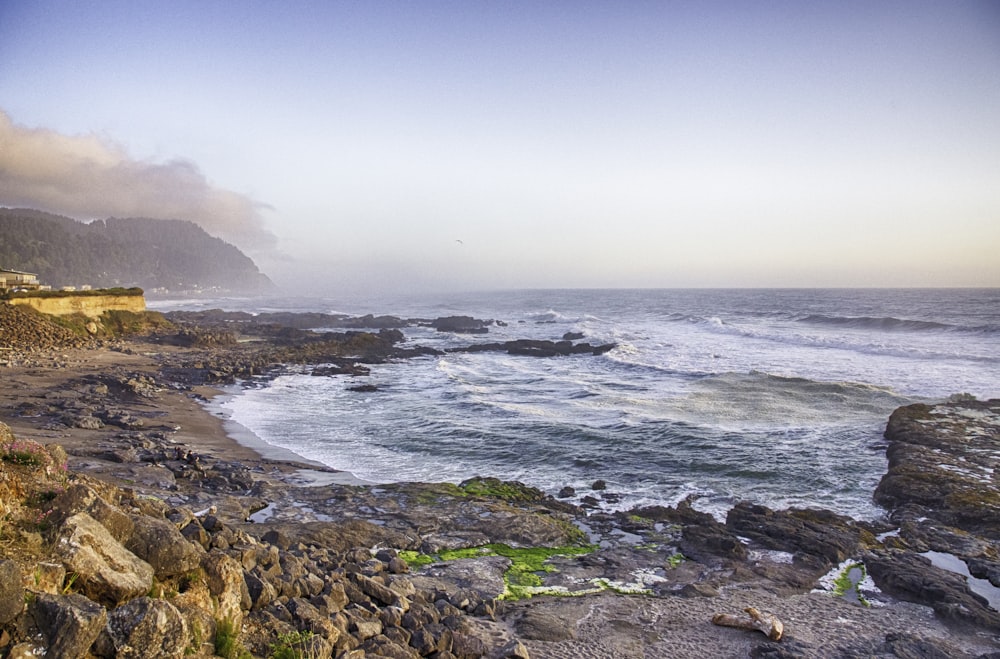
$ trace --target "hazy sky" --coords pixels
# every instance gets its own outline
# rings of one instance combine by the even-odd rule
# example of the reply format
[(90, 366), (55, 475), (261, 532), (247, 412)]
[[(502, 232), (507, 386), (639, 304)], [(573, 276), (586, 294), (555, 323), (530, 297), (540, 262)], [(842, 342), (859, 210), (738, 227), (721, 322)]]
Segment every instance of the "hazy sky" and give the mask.
[(248, 251), (278, 283), (307, 282), (313, 292), (345, 286), (362, 290), (430, 288), (756, 286), (1000, 286), (1000, 2), (607, 2), (569, 1), (357, 2), (85, 1), (3, 0), (0, 7), (0, 205), (38, 207), (79, 218), (137, 215), (189, 218)]

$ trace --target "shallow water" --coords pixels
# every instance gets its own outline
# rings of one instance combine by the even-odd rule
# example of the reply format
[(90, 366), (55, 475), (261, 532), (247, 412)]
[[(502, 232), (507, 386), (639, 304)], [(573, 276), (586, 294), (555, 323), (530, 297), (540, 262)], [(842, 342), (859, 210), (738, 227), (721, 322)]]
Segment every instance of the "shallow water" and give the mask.
[[(458, 336), (422, 328), (405, 330), (409, 343), (439, 348), (520, 338), (560, 339), (565, 332), (582, 332), (590, 343), (616, 342), (617, 348), (603, 355), (542, 359), (495, 353), (453, 353), (373, 367), (371, 380), (380, 390), (363, 394), (346, 390), (359, 381), (346, 376), (320, 377), (291, 373), (251, 387), (223, 404), (232, 418), (266, 441), (375, 483), (404, 480), (457, 481), (479, 474), (519, 480), (554, 493), (567, 484), (586, 496), (591, 483), (601, 478), (620, 499), (609, 507), (675, 503), (687, 495), (699, 496), (696, 506), (720, 515), (742, 498), (774, 507), (816, 505), (865, 519), (880, 515), (870, 496), (886, 467), (881, 434), (888, 416), (897, 406), (967, 392), (983, 398), (1000, 396), (1000, 290), (664, 291), (523, 291), (353, 302), (346, 300), (283, 300), (284, 309), (428, 317), (462, 314), (507, 322), (484, 336)], [(278, 302), (241, 301), (213, 305), (252, 310), (279, 309)]]

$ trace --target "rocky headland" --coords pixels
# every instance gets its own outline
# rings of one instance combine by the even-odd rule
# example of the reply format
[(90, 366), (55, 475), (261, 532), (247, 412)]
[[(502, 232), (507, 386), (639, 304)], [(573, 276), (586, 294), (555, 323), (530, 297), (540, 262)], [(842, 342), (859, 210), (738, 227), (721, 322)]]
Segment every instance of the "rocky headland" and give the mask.
[[(111, 657), (553, 657), (999, 657), (1000, 527), (1000, 401), (963, 401), (897, 409), (886, 428), (889, 469), (874, 495), (887, 512), (884, 521), (866, 523), (821, 510), (775, 510), (747, 503), (735, 506), (723, 521), (697, 510), (692, 503), (611, 513), (600, 506), (617, 496), (596, 481), (581, 507), (494, 474), (459, 483), (370, 485), (291, 455), (261, 454), (232, 440), (202, 403), (216, 393), (212, 386), (296, 366), (317, 374), (350, 373), (363, 382), (367, 363), (431, 354), (403, 342), (404, 320), (382, 317), (345, 322), (344, 332), (311, 332), (310, 327), (329, 327), (330, 318), (297, 319), (170, 316), (128, 336), (82, 337), (35, 314), (0, 306), (0, 378), (5, 396), (0, 403), (0, 652), (6, 656)], [(716, 614), (741, 615), (750, 606), (784, 622), (783, 638), (712, 624)], [(529, 357), (587, 359), (596, 347), (565, 350), (585, 337), (555, 337), (550, 345), (490, 345)], [(480, 334), (481, 325), (458, 316), (453, 331)], [(377, 318), (376, 331), (360, 331)]]

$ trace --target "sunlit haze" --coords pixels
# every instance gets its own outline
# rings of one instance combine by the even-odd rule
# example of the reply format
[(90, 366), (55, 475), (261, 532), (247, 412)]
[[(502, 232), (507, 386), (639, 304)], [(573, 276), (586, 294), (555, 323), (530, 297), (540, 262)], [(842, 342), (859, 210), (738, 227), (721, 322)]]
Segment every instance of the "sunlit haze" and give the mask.
[(81, 219), (138, 216), (190, 219), (243, 249), (282, 287), (310, 293), (556, 287), (822, 286), (1000, 286), (1000, 4), (993, 2), (285, 2), (101, 2), (8, 0), (0, 6), (0, 206), (37, 208)]

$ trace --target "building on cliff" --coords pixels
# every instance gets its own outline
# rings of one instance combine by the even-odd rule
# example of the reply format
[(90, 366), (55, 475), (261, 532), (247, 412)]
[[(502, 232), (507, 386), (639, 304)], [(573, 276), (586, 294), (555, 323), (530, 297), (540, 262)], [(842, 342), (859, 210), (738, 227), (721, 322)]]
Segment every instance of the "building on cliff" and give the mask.
[(36, 274), (20, 271), (0, 268), (0, 289), (18, 289), (37, 290), (41, 288)]

